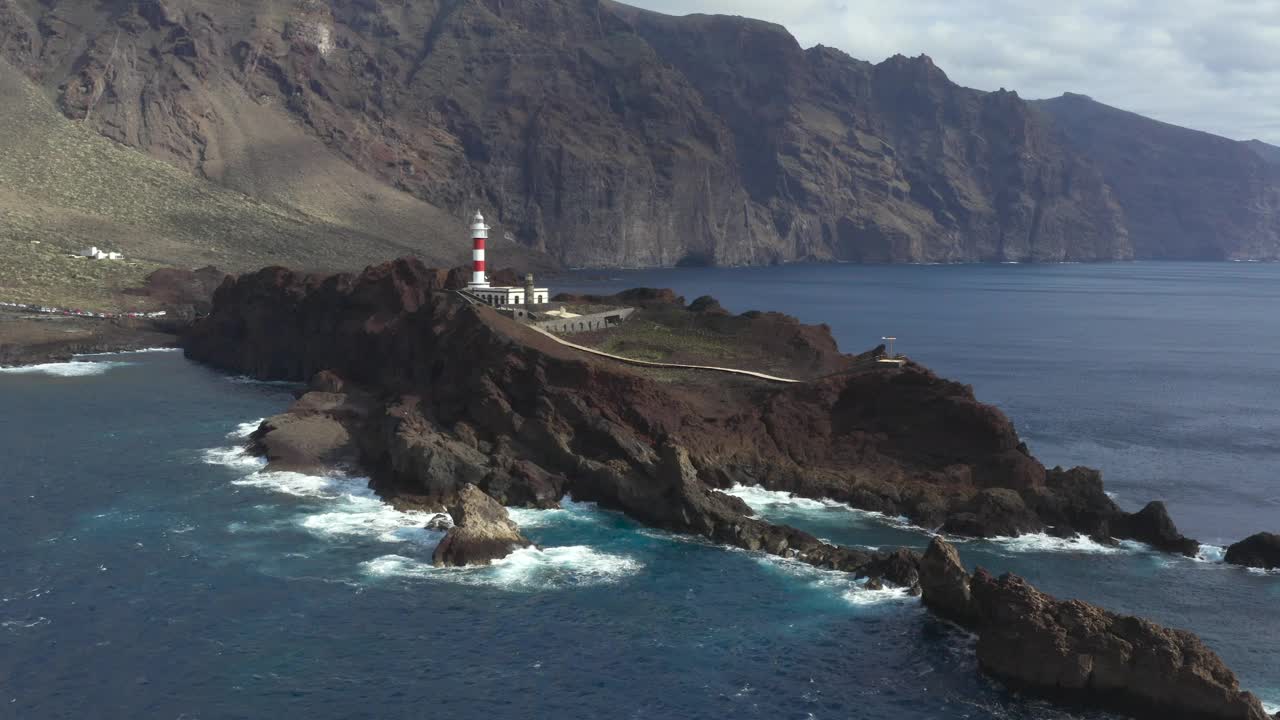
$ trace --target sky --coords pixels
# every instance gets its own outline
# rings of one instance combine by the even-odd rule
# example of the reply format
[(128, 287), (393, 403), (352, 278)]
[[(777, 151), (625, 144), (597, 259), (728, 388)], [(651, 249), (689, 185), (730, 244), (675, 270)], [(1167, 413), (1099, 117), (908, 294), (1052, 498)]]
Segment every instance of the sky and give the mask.
[(626, 0), (630, 4), (671, 14), (716, 13), (753, 17), (784, 24), (805, 47), (821, 44), (841, 49), (856, 58), (878, 62), (897, 53), (912, 56), (927, 54), (955, 83), (983, 90), (1011, 89), (1025, 98), (1051, 98), (1068, 91), (1089, 95), (1098, 101), (1164, 121), (1243, 140), (1255, 138), (1280, 145), (1280, 0), (849, 0)]

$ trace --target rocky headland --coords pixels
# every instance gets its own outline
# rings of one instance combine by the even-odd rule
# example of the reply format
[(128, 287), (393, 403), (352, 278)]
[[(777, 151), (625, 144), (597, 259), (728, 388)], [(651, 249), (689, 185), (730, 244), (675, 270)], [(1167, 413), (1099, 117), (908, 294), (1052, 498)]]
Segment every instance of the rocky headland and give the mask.
[(1077, 600), (1063, 601), (1044, 594), (1016, 575), (997, 577), (980, 568), (970, 576), (953, 546), (935, 537), (921, 560), (921, 585), (924, 604), (940, 616), (956, 622), (978, 634), (977, 659), (983, 670), (1013, 687), (1052, 697), (1068, 703), (1107, 708), (1142, 718), (1178, 720), (1207, 719), (1270, 720), (1258, 697), (1241, 690), (1234, 673), (1198, 637), (1188, 632), (1169, 629), (1140, 618), (1118, 615)]
[[(1097, 470), (1045, 468), (1030, 454), (1004, 413), (977, 400), (970, 387), (941, 378), (917, 363), (882, 364), (883, 347), (856, 356), (840, 353), (829, 331), (774, 313), (728, 314), (709, 298), (689, 305), (669, 292), (637, 290), (621, 298), (642, 309), (626, 326), (655, 322), (698, 330), (699, 343), (681, 348), (680, 353), (717, 352), (729, 341), (745, 356), (781, 355), (769, 369), (803, 381), (796, 383), (627, 364), (582, 352), (448, 290), (449, 274), (406, 258), (352, 274), (312, 275), (275, 267), (225, 282), (215, 293), (212, 311), (190, 328), (182, 343), (189, 358), (261, 379), (311, 382), (288, 412), (264, 422), (252, 441), (277, 469), (360, 465), (381, 497), (398, 506), (449, 513), (432, 524), (449, 532), (433, 560), (439, 565), (486, 563), (527, 544), (501, 506), (554, 507), (567, 495), (619, 511), (654, 527), (866, 577), (869, 582), (922, 590), (938, 613), (968, 623), (969, 614), (1013, 607), (1029, 597), (1051, 604), (1059, 601), (992, 581), (988, 605), (935, 601), (941, 595), (972, 596), (973, 582), (944, 591), (915, 551), (875, 552), (831, 545), (804, 531), (758, 519), (740, 499), (719, 491), (741, 484), (831, 499), (958, 535), (985, 537), (1040, 533), (1140, 540), (1166, 551), (1194, 555), (1199, 544), (1182, 536), (1158, 501), (1135, 513), (1124, 512), (1107, 497)], [(1153, 718), (1164, 705), (1137, 694), (1132, 706)], [(1085, 690), (1076, 698), (1112, 707), (1109, 690)], [(1227, 693), (1219, 709), (1202, 717), (1233, 717), (1239, 702)], [(1040, 653), (1039, 640), (1029, 635), (1023, 653)], [(618, 298), (574, 298), (579, 302), (608, 303)]]

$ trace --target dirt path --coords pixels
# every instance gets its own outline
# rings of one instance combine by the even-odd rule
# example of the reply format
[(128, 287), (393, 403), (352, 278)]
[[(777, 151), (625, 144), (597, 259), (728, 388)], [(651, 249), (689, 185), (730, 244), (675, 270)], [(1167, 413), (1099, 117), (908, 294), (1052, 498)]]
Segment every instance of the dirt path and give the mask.
[(628, 358), (570, 342), (530, 324), (530, 328), (548, 337), (559, 344), (570, 348), (633, 365), (647, 367), (711, 371), (755, 378), (777, 383), (796, 384), (804, 381), (775, 376), (753, 371), (723, 367), (683, 364), (655, 362)]

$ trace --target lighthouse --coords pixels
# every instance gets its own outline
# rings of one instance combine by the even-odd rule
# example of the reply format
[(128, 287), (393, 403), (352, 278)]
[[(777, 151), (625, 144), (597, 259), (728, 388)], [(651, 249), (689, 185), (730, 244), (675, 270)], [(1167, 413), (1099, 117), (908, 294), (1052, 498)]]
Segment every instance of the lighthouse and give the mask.
[(473, 245), (472, 279), (467, 283), (466, 290), (471, 296), (488, 305), (497, 308), (525, 307), (546, 304), (549, 298), (549, 290), (544, 287), (537, 287), (533, 284), (532, 275), (527, 275), (525, 285), (521, 287), (491, 286), (486, 273), (486, 248), (490, 227), (486, 225), (484, 216), (477, 210), (470, 226), (470, 235)]
[(489, 283), (486, 277), (485, 258), (485, 247), (489, 229), (485, 222), (483, 215), (477, 210), (471, 226), (471, 235), (473, 242), (473, 269), (472, 278), (468, 285), (469, 289), (489, 288)]

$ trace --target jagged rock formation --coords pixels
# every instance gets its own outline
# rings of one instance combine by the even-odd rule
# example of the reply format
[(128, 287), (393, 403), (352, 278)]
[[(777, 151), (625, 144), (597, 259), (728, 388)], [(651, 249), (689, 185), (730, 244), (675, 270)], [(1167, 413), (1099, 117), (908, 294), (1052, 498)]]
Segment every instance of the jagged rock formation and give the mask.
[(454, 525), (450, 528), (433, 553), (433, 563), (436, 567), (486, 565), (493, 561), (504, 558), (515, 550), (532, 545), (530, 541), (521, 534), (517, 525), (510, 519), (506, 509), (472, 484), (466, 484), (458, 492), (456, 502), (448, 509)]
[(573, 266), (637, 266), (685, 263), (756, 264), (805, 259), (866, 261), (1083, 260), (1131, 257), (1123, 213), (1095, 168), (1062, 143), (1040, 114), (1012, 92), (985, 93), (956, 86), (926, 57), (896, 57), (874, 66), (829, 48), (803, 49), (783, 27), (740, 18), (696, 16), (673, 18), (602, 0), (424, 0), (412, 3), (362, 0), (281, 0), (242, 4), (197, 0), (34, 3), (0, 1), (0, 52), (60, 103), (63, 112), (109, 137), (257, 198), (392, 240), (424, 237), (424, 253), (466, 252), (456, 220), (480, 206), (497, 220), (494, 245), (508, 253), (531, 247)]
[(1082, 95), (1068, 94), (1037, 103), (1064, 133), (1069, 146), (1098, 166), (1125, 214), (1135, 256), (1141, 258), (1199, 259), (1280, 259), (1280, 154), (1274, 146), (1244, 143), (1168, 124), (1104, 105)]
[(1280, 568), (1280, 534), (1266, 533), (1258, 533), (1230, 546), (1227, 550), (1225, 557), (1226, 562), (1238, 565), (1266, 569)]
[(1164, 542), (1172, 525), (1121, 512), (1104, 493), (1100, 474), (1084, 468), (1047, 470), (1029, 454), (1006, 416), (975, 399), (971, 388), (939, 378), (918, 364), (886, 369), (869, 356), (841, 355), (828, 332), (773, 313), (730, 317), (668, 304), (669, 310), (708, 324), (732, 321), (748, 339), (758, 323), (773, 337), (805, 339), (760, 347), (796, 354), (796, 367), (810, 369), (810, 381), (790, 386), (693, 374), (672, 377), (576, 352), (492, 311), (438, 291), (443, 274), (403, 259), (354, 275), (310, 276), (273, 267), (222, 285), (215, 296), (213, 313), (196, 324), (183, 342), (190, 357), (263, 379), (305, 379), (327, 370), (322, 388), (332, 386), (334, 375), (378, 398), (367, 416), (341, 409), (326, 392), (299, 402), (347, 423), (379, 491), (435, 510), (452, 501), (459, 487), (471, 482), (505, 504), (552, 507), (565, 493), (620, 509), (651, 525), (835, 567), (862, 568), (876, 560), (870, 554), (826, 545), (806, 533), (751, 519), (744, 504), (714, 490), (740, 483), (846, 502), (856, 507), (905, 516), (929, 528), (948, 523), (959, 532), (986, 536), (1048, 530)]
[(966, 572), (954, 547), (935, 537), (920, 563), (923, 602), (932, 610), (977, 632), (977, 657), (982, 669), (1014, 687), (1075, 703), (1111, 709), (1151, 720), (1270, 720), (1258, 698), (1240, 689), (1237, 678), (1218, 656), (1192, 633), (1168, 629), (1140, 618), (1117, 615), (1078, 600), (1062, 601), (1040, 592), (1018, 576), (1006, 575), (996, 578), (980, 568), (971, 576)]

